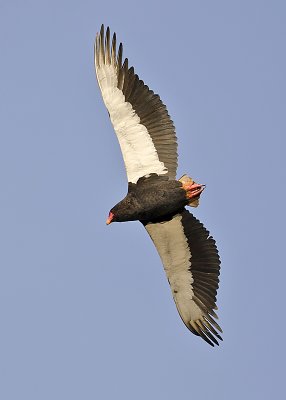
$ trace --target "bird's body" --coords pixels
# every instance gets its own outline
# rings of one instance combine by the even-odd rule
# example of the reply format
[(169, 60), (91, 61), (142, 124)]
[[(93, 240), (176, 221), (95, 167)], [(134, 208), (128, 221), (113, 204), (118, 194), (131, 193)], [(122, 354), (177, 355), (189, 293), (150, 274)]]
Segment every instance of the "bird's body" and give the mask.
[(103, 25), (95, 43), (95, 68), (100, 89), (122, 151), (128, 179), (128, 192), (125, 198), (111, 209), (107, 223), (139, 220), (145, 227), (160, 255), (178, 311), (184, 323), (191, 332), (200, 336), (211, 345), (218, 344), (217, 339), (223, 340), (218, 332), (223, 332), (215, 320), (216, 296), (219, 281), (220, 261), (215, 241), (201, 223), (184, 208), (188, 205), (196, 207), (204, 187), (185, 175), (178, 180), (176, 179), (177, 163), (177, 140), (174, 126), (163, 103), (158, 95), (154, 94), (135, 73), (133, 67), (129, 68), (127, 58), (122, 64), (122, 43), (117, 50), (115, 33), (111, 42), (109, 27), (104, 34)]
[(114, 221), (120, 222), (137, 220), (147, 222), (157, 220), (163, 217), (176, 213), (188, 204), (189, 200), (186, 196), (186, 193), (181, 182), (176, 180), (168, 180), (167, 177), (155, 175), (149, 177), (140, 178), (136, 184), (129, 184), (128, 193), (124, 199), (111, 209), (111, 211), (114, 215)]

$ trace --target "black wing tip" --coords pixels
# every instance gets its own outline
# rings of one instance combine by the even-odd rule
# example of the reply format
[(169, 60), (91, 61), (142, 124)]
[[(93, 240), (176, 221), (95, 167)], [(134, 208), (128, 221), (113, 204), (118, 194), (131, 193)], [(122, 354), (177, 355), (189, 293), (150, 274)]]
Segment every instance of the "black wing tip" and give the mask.
[[(117, 62), (116, 63), (116, 58), (118, 55), (116, 49), (116, 34), (114, 31), (113, 35), (109, 26), (107, 26), (105, 30), (105, 25), (101, 24), (100, 30), (96, 34), (94, 46), (95, 64), (97, 68), (103, 65), (108, 65), (112, 64), (112, 65), (116, 66)], [(121, 60), (122, 58), (123, 47), (121, 43), (121, 47), (119, 51), (121, 53)], [(110, 39), (112, 35), (112, 40)], [(119, 57), (120, 59), (120, 54)]]
[(188, 328), (191, 332), (198, 336), (199, 336), (206, 342), (213, 347), (215, 345), (219, 346), (219, 343), (217, 339), (218, 339), (223, 342), (223, 339), (220, 334), (216, 331), (216, 329), (221, 332), (223, 332), (218, 324), (212, 324), (209, 320), (208, 316), (204, 315), (204, 316), (194, 321), (194, 320), (189, 321)]
[(218, 339), (221, 341), (223, 341), (223, 339), (218, 333), (214, 334), (207, 330), (202, 330), (199, 332), (199, 336), (206, 342), (213, 347), (218, 346), (220, 345), (219, 341), (216, 339)]

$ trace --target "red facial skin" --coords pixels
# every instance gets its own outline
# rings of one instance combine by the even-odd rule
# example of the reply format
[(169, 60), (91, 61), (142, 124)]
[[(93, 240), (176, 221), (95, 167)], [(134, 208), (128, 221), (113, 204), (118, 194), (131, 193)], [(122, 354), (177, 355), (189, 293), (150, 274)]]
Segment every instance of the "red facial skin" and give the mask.
[(114, 217), (114, 214), (111, 212), (109, 212), (109, 215), (107, 221), (106, 219), (106, 224), (109, 225), (112, 221)]

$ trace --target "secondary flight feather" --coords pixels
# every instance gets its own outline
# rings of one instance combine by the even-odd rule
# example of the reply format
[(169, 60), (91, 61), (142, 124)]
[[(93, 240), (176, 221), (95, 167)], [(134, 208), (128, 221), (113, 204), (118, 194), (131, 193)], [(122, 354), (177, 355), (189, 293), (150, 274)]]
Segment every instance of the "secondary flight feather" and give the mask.
[(191, 332), (200, 336), (211, 345), (219, 344), (221, 329), (216, 320), (216, 297), (219, 281), (220, 261), (215, 241), (204, 227), (190, 212), (185, 209), (187, 205), (197, 207), (204, 186), (196, 183), (186, 175), (176, 180), (177, 162), (177, 140), (174, 125), (165, 106), (158, 95), (148, 88), (135, 72), (133, 67), (129, 67), (127, 57), (123, 62), (123, 47), (121, 42), (118, 47), (115, 32), (111, 40), (109, 27), (105, 32), (103, 24), (95, 42), (95, 67), (98, 83), (120, 145), (125, 165), (128, 182), (128, 192), (125, 198), (111, 209), (106, 223), (138, 220), (144, 225), (159, 253), (168, 279), (177, 309), (184, 323)]

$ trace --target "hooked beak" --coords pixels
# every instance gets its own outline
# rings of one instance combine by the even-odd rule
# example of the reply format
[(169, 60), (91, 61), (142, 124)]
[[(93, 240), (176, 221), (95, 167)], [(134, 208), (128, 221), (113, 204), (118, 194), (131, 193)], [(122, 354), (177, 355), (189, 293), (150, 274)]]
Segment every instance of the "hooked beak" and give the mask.
[(108, 217), (106, 221), (106, 224), (109, 225), (112, 221), (114, 217), (114, 214), (111, 212), (110, 212)]

